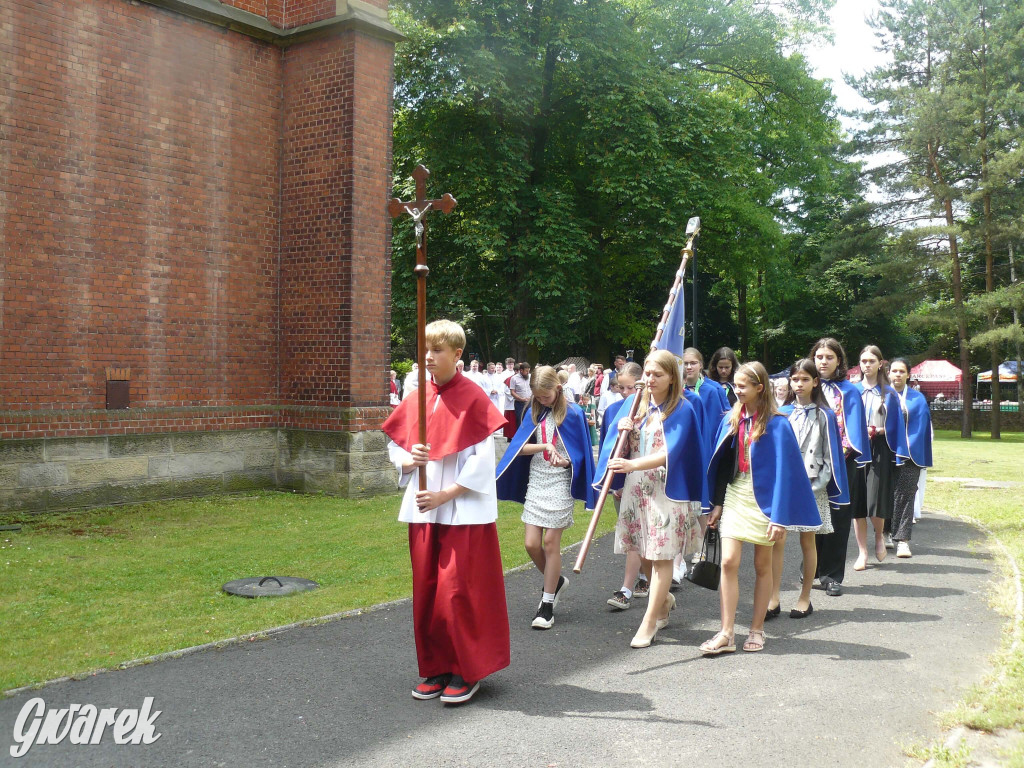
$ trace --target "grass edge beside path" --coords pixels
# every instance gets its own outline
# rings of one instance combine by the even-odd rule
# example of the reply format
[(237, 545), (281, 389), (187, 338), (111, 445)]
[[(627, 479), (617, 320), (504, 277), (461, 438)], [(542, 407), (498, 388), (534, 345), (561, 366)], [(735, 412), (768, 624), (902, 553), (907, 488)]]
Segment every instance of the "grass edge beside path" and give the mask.
[[(0, 515), (0, 523), (21, 523), (22, 531), (0, 532), (0, 615), (5, 618), (0, 657), (0, 698), (60, 680), (74, 679), (268, 636), (294, 628), (333, 621), (410, 597), (411, 584), (406, 525), (397, 521), (400, 494), (358, 500), (270, 491), (243, 495), (209, 497), (38, 515)], [(318, 581), (320, 589), (290, 597), (253, 600), (225, 595), (220, 586), (233, 579), (265, 575), (300, 576)], [(527, 565), (520, 504), (500, 503), (498, 529), (504, 570)], [(591, 518), (577, 503), (575, 525), (567, 531), (562, 542), (569, 547), (583, 538)], [(612, 529), (616, 517), (610, 504), (601, 519), (598, 536)]]
[[(1010, 768), (1024, 768), (1024, 636), (1024, 481), (1021, 474), (1024, 434), (1006, 434), (1000, 442), (985, 438), (962, 439), (953, 431), (936, 433), (936, 467), (929, 471), (929, 482), (925, 498), (925, 510), (940, 511), (975, 527), (988, 538), (1002, 578), (989, 584), (988, 606), (1006, 618), (1000, 649), (988, 659), (991, 671), (950, 710), (936, 714), (941, 727), (949, 733), (943, 741), (907, 746), (906, 754), (924, 762), (925, 768), (967, 768), (971, 766), (996, 764)], [(931, 482), (944, 477), (1009, 482), (1015, 485), (1009, 488), (971, 488), (969, 482)]]

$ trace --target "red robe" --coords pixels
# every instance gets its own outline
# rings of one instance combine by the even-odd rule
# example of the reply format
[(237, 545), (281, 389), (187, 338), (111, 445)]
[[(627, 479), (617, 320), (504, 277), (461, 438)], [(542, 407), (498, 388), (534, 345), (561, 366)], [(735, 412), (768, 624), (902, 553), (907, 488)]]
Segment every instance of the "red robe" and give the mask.
[[(454, 673), (473, 683), (510, 664), (510, 637), (503, 573), (496, 523), (466, 525), (431, 523), (410, 523), (409, 543), (413, 577), (413, 615), (419, 673), (423, 678)], [(427, 387), (427, 438), (433, 463), (485, 441), (505, 422), (486, 394), (475, 384), (457, 372), (453, 379), (439, 388), (429, 381)], [(418, 405), (410, 398), (401, 402), (382, 427), (396, 444), (408, 452), (418, 441)], [(493, 480), (488, 493), (496, 498)], [(416, 493), (411, 486), (406, 493)]]

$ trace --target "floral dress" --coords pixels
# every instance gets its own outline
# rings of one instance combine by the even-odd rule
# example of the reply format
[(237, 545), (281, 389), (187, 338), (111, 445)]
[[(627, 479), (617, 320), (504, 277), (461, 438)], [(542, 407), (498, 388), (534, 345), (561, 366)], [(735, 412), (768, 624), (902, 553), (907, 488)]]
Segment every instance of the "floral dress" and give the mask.
[[(698, 550), (701, 538), (699, 525), (689, 503), (673, 501), (665, 495), (666, 466), (626, 473), (615, 537), (614, 551), (619, 554), (636, 550), (644, 560), (670, 560), (682, 551), (686, 556)], [(665, 451), (665, 439), (660, 419), (655, 419), (638, 428), (634, 428), (629, 435), (630, 459)]]

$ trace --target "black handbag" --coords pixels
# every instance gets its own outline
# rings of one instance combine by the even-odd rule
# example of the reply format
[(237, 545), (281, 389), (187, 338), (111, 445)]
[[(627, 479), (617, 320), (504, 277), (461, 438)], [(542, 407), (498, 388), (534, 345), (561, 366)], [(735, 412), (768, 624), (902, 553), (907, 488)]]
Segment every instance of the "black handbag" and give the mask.
[(721, 540), (716, 528), (707, 527), (700, 552), (701, 559), (692, 565), (684, 578), (697, 585), (715, 591), (719, 589), (721, 570)]

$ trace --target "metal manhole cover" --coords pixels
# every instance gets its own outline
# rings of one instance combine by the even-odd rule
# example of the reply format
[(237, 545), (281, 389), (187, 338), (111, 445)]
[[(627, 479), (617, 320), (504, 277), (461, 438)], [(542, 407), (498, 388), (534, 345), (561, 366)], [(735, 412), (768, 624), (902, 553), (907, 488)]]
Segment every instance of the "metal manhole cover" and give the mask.
[(222, 588), (227, 593), (247, 598), (270, 597), (278, 597), (311, 590), (319, 586), (317, 582), (303, 578), (266, 576), (267, 577), (252, 577), (235, 580), (224, 584)]

